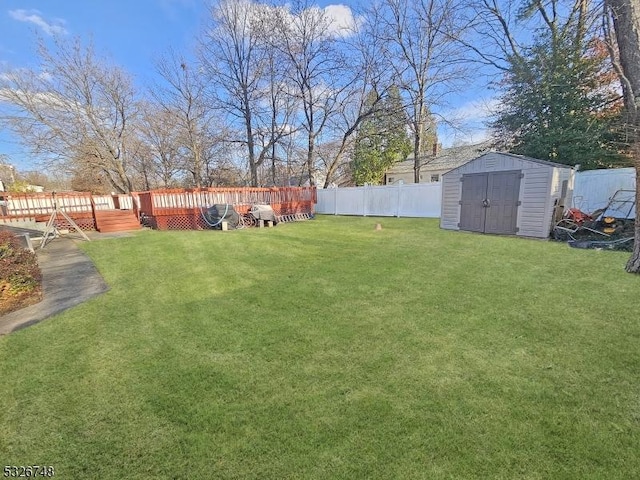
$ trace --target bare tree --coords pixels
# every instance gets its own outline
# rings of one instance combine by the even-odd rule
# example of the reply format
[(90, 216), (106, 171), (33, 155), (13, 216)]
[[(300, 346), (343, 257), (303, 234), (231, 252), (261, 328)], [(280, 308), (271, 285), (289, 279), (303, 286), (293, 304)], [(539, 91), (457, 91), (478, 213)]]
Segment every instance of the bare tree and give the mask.
[(259, 163), (263, 163), (263, 158), (268, 156), (270, 161), (270, 180), (273, 185), (277, 185), (278, 175), (278, 163), (283, 163), (278, 152), (284, 152), (284, 144), (287, 139), (296, 132), (297, 128), (291, 123), (298, 104), (295, 96), (289, 94), (289, 89), (286, 83), (282, 66), (282, 57), (276, 49), (271, 48), (271, 42), (264, 44), (265, 53), (268, 63), (266, 81), (266, 86), (268, 90), (267, 100), (268, 106), (265, 113), (267, 118), (261, 119), (261, 123), (267, 126), (266, 134), (260, 136), (261, 151), (259, 157)]
[(640, 154), (640, 0), (606, 0), (607, 9), (613, 20), (618, 49), (618, 55), (613, 56), (615, 67), (620, 76), (623, 87), (625, 106), (627, 114), (627, 119), (631, 132), (631, 151), (636, 170), (636, 209), (634, 250), (626, 266), (626, 271), (630, 273), (640, 273), (640, 207)]
[(144, 180), (145, 190), (158, 187), (169, 188), (177, 184), (185, 162), (186, 148), (180, 145), (184, 137), (184, 132), (176, 118), (176, 112), (168, 110), (156, 104), (146, 103), (142, 107), (138, 126), (139, 138), (141, 145), (136, 151), (137, 169)]
[(225, 0), (211, 7), (209, 22), (200, 42), (200, 60), (204, 73), (211, 83), (217, 107), (226, 113), (233, 124), (242, 124), (243, 137), (236, 141), (246, 147), (251, 184), (256, 186), (260, 183), (258, 169), (274, 151), (275, 144), (291, 131), (285, 121), (287, 105), (281, 101), (283, 91), (279, 85), (278, 63), (268, 47), (266, 33), (272, 35), (269, 29), (274, 8), (247, 0)]
[(414, 180), (417, 184), (420, 180), (421, 156), (429, 147), (425, 141), (428, 134), (433, 135), (432, 107), (441, 104), (446, 96), (459, 81), (464, 78), (465, 73), (462, 62), (462, 52), (459, 45), (455, 39), (461, 38), (464, 27), (462, 16), (463, 6), (458, 0), (384, 0), (370, 9), (368, 21), (379, 25), (379, 32), (386, 45), (386, 59), (394, 67), (396, 80), (407, 99), (407, 104), (413, 138), (414, 168)]
[(280, 9), (277, 24), (278, 40), (274, 45), (286, 58), (286, 80), (292, 87), (291, 93), (297, 98), (301, 110), (299, 124), (306, 136), (306, 174), (311, 185), (315, 185), (316, 179), (317, 144), (329, 122), (342, 109), (342, 100), (354, 80), (346, 64), (344, 55), (338, 45), (339, 37), (336, 33), (332, 20), (325, 11), (304, 1), (294, 3), (291, 9)]
[(508, 71), (512, 62), (522, 60), (523, 49), (531, 40), (532, 35), (539, 36), (544, 32), (551, 39), (552, 45), (558, 45), (560, 39), (571, 38), (576, 52), (583, 53), (584, 44), (588, 34), (593, 32), (598, 17), (590, 7), (588, 0), (525, 0), (518, 2), (499, 0), (474, 0), (469, 5), (468, 29), (475, 33), (465, 38), (456, 39), (474, 54), (475, 60), (494, 69), (499, 74)]
[[(344, 183), (346, 174), (351, 172), (347, 165), (351, 159), (356, 135), (361, 125), (366, 119), (379, 112), (381, 101), (393, 83), (394, 71), (392, 64), (385, 59), (386, 45), (380, 31), (381, 25), (374, 21), (365, 21), (354, 26), (354, 30), (343, 40), (345, 52), (349, 52), (345, 62), (346, 67), (341, 75), (348, 79), (344, 93), (338, 100), (335, 115), (330, 119), (329, 128), (336, 139), (322, 145), (318, 152), (325, 171), (324, 189), (334, 182)], [(366, 100), (373, 89), (378, 93), (373, 102)]]
[(37, 70), (17, 69), (0, 76), (0, 101), (4, 106), (0, 115), (0, 121), (16, 133), (35, 155), (44, 156), (50, 166), (63, 167), (80, 167), (84, 170), (99, 172), (113, 189), (119, 192), (128, 192), (132, 189), (129, 160), (129, 144), (132, 133), (132, 121), (136, 115), (136, 106), (133, 87), (129, 76), (121, 69), (97, 58), (92, 46), (84, 47), (79, 40), (68, 42), (57, 39), (53, 51), (40, 42), (39, 53), (40, 64)]
[[(189, 65), (186, 59), (171, 51), (157, 63), (157, 70), (163, 82), (155, 85), (151, 91), (153, 98), (163, 112), (162, 119), (171, 123), (171, 135), (175, 134), (170, 142), (165, 144), (167, 148), (171, 142), (175, 159), (178, 153), (182, 154), (182, 168), (189, 173), (194, 186), (199, 187), (203, 186), (205, 173), (213, 159), (206, 155), (211, 151), (209, 144), (211, 126), (214, 120), (211, 109), (207, 101), (205, 84), (201, 75)], [(165, 134), (170, 134), (165, 125)], [(169, 157), (165, 157), (164, 162), (169, 161)], [(157, 128), (155, 133), (160, 133)]]

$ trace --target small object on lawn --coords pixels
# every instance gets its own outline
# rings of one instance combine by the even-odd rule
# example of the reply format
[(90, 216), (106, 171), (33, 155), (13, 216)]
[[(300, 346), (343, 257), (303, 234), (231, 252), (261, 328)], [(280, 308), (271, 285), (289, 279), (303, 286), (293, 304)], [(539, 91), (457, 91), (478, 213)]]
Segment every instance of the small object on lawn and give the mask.
[(266, 223), (267, 228), (272, 228), (274, 226), (274, 222), (270, 220), (267, 220)]
[(265, 222), (271, 221), (275, 224), (277, 220), (276, 215), (273, 209), (270, 205), (262, 204), (255, 204), (251, 206), (249, 213), (255, 220), (261, 220)]
[(35, 253), (29, 232), (22, 235), (24, 237), (27, 248), (31, 253)]
[(239, 215), (231, 204), (215, 204), (205, 210), (200, 206), (202, 217), (208, 228), (221, 229), (222, 221), (227, 222), (227, 229), (235, 229), (239, 228), (241, 220)]
[(375, 227), (375, 230), (378, 231), (382, 230), (382, 225), (379, 223), (377, 223)]

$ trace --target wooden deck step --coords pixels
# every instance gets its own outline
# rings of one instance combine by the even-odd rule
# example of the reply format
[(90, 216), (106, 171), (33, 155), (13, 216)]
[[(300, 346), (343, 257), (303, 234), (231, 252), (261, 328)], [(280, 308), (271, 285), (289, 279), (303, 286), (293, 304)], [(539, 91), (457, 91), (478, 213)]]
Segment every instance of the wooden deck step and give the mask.
[(141, 228), (139, 221), (133, 212), (128, 210), (96, 210), (95, 212), (96, 226), (97, 230), (103, 233), (136, 230)]

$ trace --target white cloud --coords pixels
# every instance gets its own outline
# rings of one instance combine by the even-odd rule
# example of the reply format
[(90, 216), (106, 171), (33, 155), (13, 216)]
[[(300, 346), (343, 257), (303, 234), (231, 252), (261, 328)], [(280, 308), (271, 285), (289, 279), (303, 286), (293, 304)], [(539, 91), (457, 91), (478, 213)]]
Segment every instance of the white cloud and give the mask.
[(16, 100), (27, 101), (30, 103), (38, 104), (43, 107), (53, 110), (63, 109), (61, 110), (69, 111), (69, 104), (62, 99), (56, 93), (50, 92), (40, 92), (36, 93), (30, 92), (25, 92), (24, 90), (18, 89), (0, 88), (0, 102), (15, 103)]
[(15, 20), (36, 25), (38, 27), (47, 35), (54, 35), (58, 34), (63, 35), (67, 34), (68, 32), (64, 26), (65, 22), (63, 19), (53, 19), (52, 21), (48, 21), (43, 18), (40, 11), (36, 10), (15, 9), (8, 12), (11, 17)]
[(330, 19), (330, 30), (333, 35), (338, 36), (348, 36), (354, 33), (363, 21), (354, 17), (352, 10), (348, 6), (340, 4), (336, 5), (329, 5), (324, 8), (325, 15)]
[(460, 120), (466, 123), (485, 121), (495, 114), (500, 106), (500, 100), (497, 98), (473, 100), (449, 111), (446, 115), (454, 120)]
[(475, 144), (483, 142), (491, 138), (491, 133), (487, 127), (487, 123), (500, 107), (500, 100), (497, 98), (488, 98), (469, 101), (442, 113), (441, 116), (446, 122), (440, 122), (438, 130), (438, 137), (443, 146), (448, 147), (463, 144)]
[[(362, 18), (354, 16), (350, 7), (342, 4), (332, 4), (322, 8), (315, 6), (311, 6), (304, 10), (295, 14), (290, 11), (291, 6), (287, 4), (285, 7), (272, 7), (266, 6), (263, 8), (272, 9), (279, 9), (280, 18), (286, 19), (289, 24), (301, 28), (300, 24), (312, 18), (316, 20), (322, 19), (326, 27), (325, 34), (330, 37), (347, 37), (355, 33), (363, 22)], [(263, 6), (265, 4), (257, 4)]]

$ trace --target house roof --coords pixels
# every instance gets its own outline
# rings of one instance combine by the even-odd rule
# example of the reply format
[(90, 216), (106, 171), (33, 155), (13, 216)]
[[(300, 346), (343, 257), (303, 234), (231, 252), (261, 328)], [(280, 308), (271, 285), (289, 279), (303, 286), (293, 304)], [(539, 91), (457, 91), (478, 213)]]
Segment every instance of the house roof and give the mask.
[[(425, 170), (450, 170), (456, 168), (481, 155), (491, 150), (491, 142), (483, 142), (483, 143), (471, 145), (466, 145), (442, 149), (435, 157), (431, 155), (424, 155), (421, 159), (421, 167)], [(412, 173), (414, 168), (414, 161), (412, 156), (405, 161), (400, 162), (391, 167), (386, 173), (388, 174)]]

